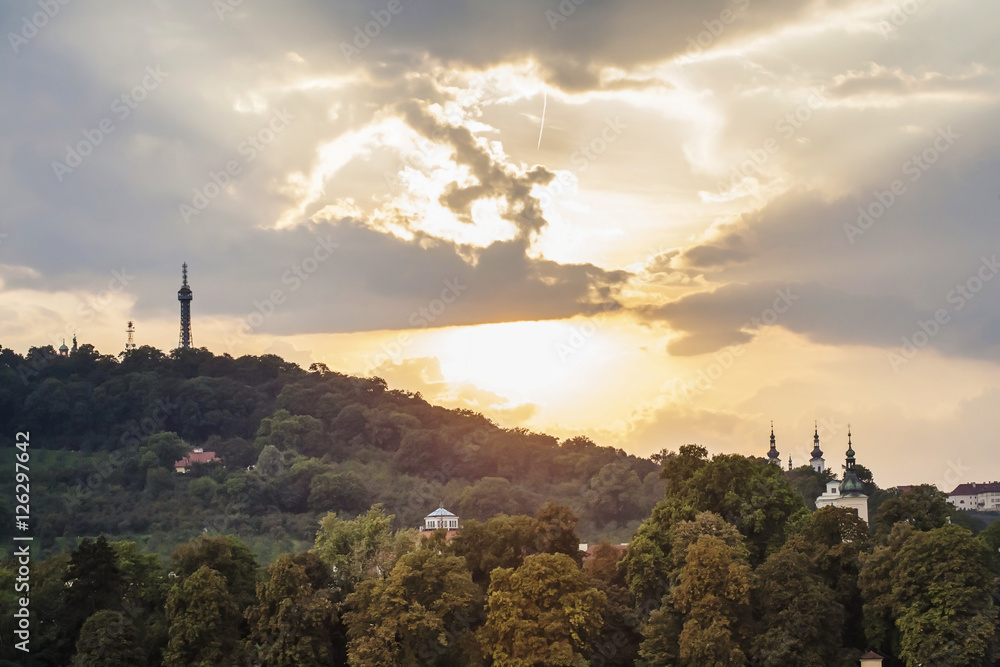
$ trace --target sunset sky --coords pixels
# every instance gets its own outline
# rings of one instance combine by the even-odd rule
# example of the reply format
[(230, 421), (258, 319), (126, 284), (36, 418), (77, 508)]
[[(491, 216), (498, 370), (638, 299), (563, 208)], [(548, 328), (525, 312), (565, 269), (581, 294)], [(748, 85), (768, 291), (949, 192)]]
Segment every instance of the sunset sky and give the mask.
[(19, 351), (77, 337), (108, 354), (123, 350), (127, 320), (134, 320), (138, 345), (177, 347), (181, 263), (190, 264), (194, 344), (221, 354), (278, 354), (306, 366), (317, 360), (340, 372), (384, 377), (391, 387), (420, 392), (431, 403), (480, 411), (499, 422), (565, 437), (578, 434), (643, 455), (697, 441), (713, 452), (766, 453), (771, 419), (784, 463), (806, 464), (817, 419), (828, 464), (839, 472), (850, 422), (859, 459), (883, 486), (934, 482), (947, 492), (959, 482), (1000, 480), (1000, 192), (1000, 8), (986, 0), (797, 1), (405, 0), (204, 0), (95, 3), (44, 0), (2, 3), (0, 179), (0, 345)]

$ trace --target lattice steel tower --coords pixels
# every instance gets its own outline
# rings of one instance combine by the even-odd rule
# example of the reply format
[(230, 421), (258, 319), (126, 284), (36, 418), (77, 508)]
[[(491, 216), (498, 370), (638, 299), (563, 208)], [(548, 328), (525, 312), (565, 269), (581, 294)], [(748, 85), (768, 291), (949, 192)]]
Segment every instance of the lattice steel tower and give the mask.
[(192, 298), (192, 291), (188, 285), (187, 274), (187, 265), (185, 262), (182, 267), (183, 283), (178, 292), (178, 299), (180, 303), (181, 312), (179, 347), (187, 349), (191, 347), (192, 341), (190, 306)]
[(135, 330), (134, 325), (132, 321), (128, 321), (126, 330), (127, 336), (127, 340), (125, 350), (127, 353), (136, 349), (136, 345), (134, 341), (134, 336)]

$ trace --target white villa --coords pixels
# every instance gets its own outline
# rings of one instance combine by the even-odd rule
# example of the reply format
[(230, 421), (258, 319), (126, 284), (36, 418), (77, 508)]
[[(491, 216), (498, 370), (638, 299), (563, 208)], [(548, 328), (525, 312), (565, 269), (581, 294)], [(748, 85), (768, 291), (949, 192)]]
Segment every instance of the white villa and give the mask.
[(427, 531), (432, 531), (442, 529), (450, 531), (459, 529), (459, 517), (442, 507), (435, 510), (425, 517), (422, 530)]

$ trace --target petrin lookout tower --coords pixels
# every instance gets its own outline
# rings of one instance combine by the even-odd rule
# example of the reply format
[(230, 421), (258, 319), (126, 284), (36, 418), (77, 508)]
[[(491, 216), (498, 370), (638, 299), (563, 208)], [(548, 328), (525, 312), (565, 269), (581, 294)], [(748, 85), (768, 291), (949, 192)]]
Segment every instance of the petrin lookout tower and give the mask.
[(190, 348), (192, 344), (191, 317), (190, 308), (192, 297), (192, 291), (188, 284), (187, 273), (187, 265), (185, 261), (182, 267), (183, 282), (181, 287), (178, 292), (178, 299), (180, 303), (180, 328), (179, 347), (186, 349)]

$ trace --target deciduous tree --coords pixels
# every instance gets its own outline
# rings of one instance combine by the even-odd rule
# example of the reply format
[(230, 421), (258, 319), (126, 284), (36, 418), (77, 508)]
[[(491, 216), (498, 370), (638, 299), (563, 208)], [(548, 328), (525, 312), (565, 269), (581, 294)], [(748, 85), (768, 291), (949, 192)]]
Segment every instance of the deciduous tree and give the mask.
[(487, 602), (487, 619), (479, 634), (483, 649), (497, 667), (515, 666), (584, 666), (593, 651), (592, 643), (600, 630), (603, 611), (607, 601), (606, 596), (593, 587), (572, 558), (564, 553), (531, 555), (516, 569), (499, 568), (493, 571)]

